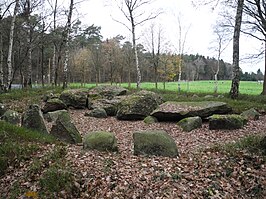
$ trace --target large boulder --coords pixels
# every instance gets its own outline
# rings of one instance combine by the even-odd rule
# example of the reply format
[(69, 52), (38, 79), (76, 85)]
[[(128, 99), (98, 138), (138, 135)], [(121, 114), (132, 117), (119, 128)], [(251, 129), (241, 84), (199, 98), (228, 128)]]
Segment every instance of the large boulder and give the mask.
[(260, 115), (260, 113), (258, 112), (253, 108), (250, 109), (241, 113), (241, 117), (242, 115), (245, 119), (250, 120), (258, 120)]
[(49, 133), (45, 124), (44, 120), (43, 115), (40, 108), (37, 104), (32, 104), (34, 105), (30, 105), (29, 107), (23, 115), (22, 120), (22, 126), (29, 129), (35, 130), (42, 133), (47, 134)]
[(1, 118), (3, 120), (7, 122), (15, 125), (19, 125), (20, 123), (21, 118), (19, 113), (15, 111), (11, 110), (7, 110), (3, 115)]
[(66, 104), (61, 100), (57, 98), (52, 98), (54, 99), (49, 99), (45, 104), (43, 108), (43, 113), (54, 112), (52, 111), (62, 110), (66, 110), (67, 108)]
[(178, 156), (178, 150), (174, 140), (164, 131), (159, 130), (161, 131), (145, 131), (135, 132), (133, 133), (134, 147), (134, 155), (153, 155), (157, 156), (174, 157)]
[(55, 94), (52, 92), (49, 92), (45, 93), (42, 97), (43, 102), (46, 102), (51, 99), (58, 98), (59, 98), (60, 95), (59, 94)]
[(109, 132), (99, 131), (97, 132), (91, 132), (86, 135), (85, 135), (83, 143), (84, 149), (92, 150), (105, 151), (118, 151), (117, 142), (117, 140), (114, 134)]
[(70, 117), (67, 110), (59, 110), (57, 111), (49, 112), (45, 114), (44, 115), (44, 119), (49, 122), (56, 122), (56, 121), (59, 116), (59, 115), (64, 114), (69, 116), (69, 121), (70, 119)]
[(185, 118), (179, 121), (177, 124), (178, 125), (182, 128), (183, 131), (189, 132), (193, 130), (201, 127), (202, 125), (202, 119), (200, 117), (196, 116), (197, 117), (191, 117)]
[(89, 113), (85, 113), (85, 116), (95, 117), (96, 118), (107, 118), (107, 114), (105, 110), (102, 108), (98, 108), (94, 109), (90, 112)]
[(239, 115), (233, 114), (229, 115), (214, 115), (210, 117), (209, 118), (209, 129), (213, 130), (228, 129), (239, 129), (243, 127), (246, 121), (247, 120), (243, 117)]
[(222, 102), (211, 101), (195, 102), (173, 102), (169, 101), (164, 103), (159, 106), (159, 108), (152, 112), (151, 115), (155, 117), (160, 121), (179, 121), (182, 119), (189, 117), (193, 117), (198, 116), (202, 118), (205, 118), (210, 116), (214, 114), (226, 114), (231, 112), (232, 108), (227, 105), (226, 103)]
[(162, 103), (162, 101), (161, 97), (157, 94), (153, 92), (143, 90), (134, 94), (128, 96), (123, 100), (121, 102), (118, 106), (118, 109), (116, 117), (120, 120), (142, 120), (146, 117)]
[(128, 91), (128, 90), (122, 87), (109, 85), (110, 86), (98, 86), (94, 88), (89, 91), (89, 97), (94, 98), (100, 97), (101, 98), (112, 99), (116, 96), (126, 95)]
[(3, 115), (7, 110), (6, 106), (4, 104), (0, 103), (0, 117), (3, 116)]
[(84, 90), (78, 89), (74, 89), (70, 90), (66, 90), (62, 92), (60, 96), (60, 100), (61, 100), (69, 107), (71, 107), (77, 109), (82, 109), (89, 108), (90, 102), (88, 100), (88, 92)]
[(55, 124), (53, 125), (50, 133), (57, 138), (62, 141), (72, 144), (74, 144), (82, 142), (82, 140), (81, 136), (79, 132), (73, 123), (71, 123), (70, 117), (68, 112), (64, 112), (60, 114), (59, 114)]
[(115, 116), (117, 113), (118, 106), (121, 101), (122, 101), (123, 97), (121, 96), (117, 97), (114, 97), (114, 98), (110, 100), (106, 99), (98, 99), (93, 101), (92, 109), (93, 107), (93, 109), (98, 108), (103, 108), (106, 112), (108, 116)]

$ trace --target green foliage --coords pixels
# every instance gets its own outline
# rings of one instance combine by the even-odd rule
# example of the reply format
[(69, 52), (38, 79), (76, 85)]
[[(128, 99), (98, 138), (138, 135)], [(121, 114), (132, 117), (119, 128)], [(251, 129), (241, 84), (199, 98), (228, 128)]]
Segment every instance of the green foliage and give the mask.
[(35, 144), (17, 144), (19, 143), (8, 141), (10, 142), (1, 143), (0, 150), (0, 166), (1, 164), (0, 171), (0, 175), (4, 174), (4, 173), (8, 166), (12, 165), (13, 166), (19, 165), (20, 162), (25, 160), (29, 159), (30, 155), (40, 148)]
[(59, 164), (56, 164), (47, 169), (43, 175), (40, 180), (41, 194), (41, 195), (45, 195), (45, 197), (53, 196), (52, 195), (53, 191), (54, 192), (58, 193), (63, 190), (69, 193), (73, 189), (74, 183), (74, 175), (69, 168), (65, 168), (63, 165)]
[(223, 151), (231, 154), (235, 154), (237, 152), (241, 150), (245, 150), (251, 152), (251, 153), (262, 154), (266, 155), (266, 152), (262, 143), (262, 141), (263, 137), (259, 135), (252, 135), (245, 137), (233, 143), (228, 143), (215, 146), (213, 149), (219, 151)]
[(19, 141), (20, 143), (23, 141), (45, 143), (54, 143), (55, 141), (54, 137), (49, 135), (44, 134), (21, 127), (16, 126), (5, 122), (4, 121), (0, 121), (0, 142), (14, 141), (15, 142)]
[(22, 89), (14, 89), (9, 92), (5, 93), (2, 93), (0, 96), (0, 101), (4, 101), (8, 100), (9, 101), (25, 99), (30, 99), (34, 102), (41, 99), (42, 95), (48, 92), (53, 92), (54, 94), (63, 92), (61, 87), (43, 87), (45, 88), (40, 88)]
[(39, 149), (39, 146), (35, 143), (32, 142), (47, 143), (55, 143), (55, 140), (52, 136), (46, 135), (41, 134), (37, 132), (28, 130), (23, 128), (12, 125), (2, 121), (0, 121), (0, 175), (4, 174), (5, 170), (10, 166), (14, 166), (19, 165), (20, 162), (29, 159), (30, 156)]

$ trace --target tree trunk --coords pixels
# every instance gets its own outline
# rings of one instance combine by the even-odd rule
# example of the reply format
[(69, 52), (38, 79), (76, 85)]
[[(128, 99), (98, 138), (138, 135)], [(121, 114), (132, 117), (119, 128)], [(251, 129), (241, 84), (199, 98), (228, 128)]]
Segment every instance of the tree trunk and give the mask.
[(69, 43), (70, 35), (71, 25), (72, 11), (73, 13), (74, 0), (71, 0), (70, 2), (70, 6), (69, 11), (67, 24), (65, 38), (65, 56), (64, 67), (63, 72), (64, 70), (63, 83), (63, 89), (67, 88), (68, 84), (68, 69), (69, 53)]
[[(57, 77), (56, 72), (57, 71), (56, 67), (59, 67), (56, 64), (56, 45), (54, 40), (53, 47), (53, 52), (52, 67), (52, 76), (51, 74), (52, 84), (54, 86), (56, 86), (56, 80), (57, 82), (56, 77)], [(57, 8), (57, 0), (55, 0), (55, 6), (53, 16), (53, 29), (55, 35), (56, 26), (56, 22)]]
[(18, 9), (19, 4), (19, 0), (16, 0), (16, 2), (14, 10), (13, 18), (12, 18), (10, 31), (9, 40), (8, 54), (7, 61), (7, 83), (5, 85), (6, 88), (10, 90), (11, 89), (12, 73), (12, 57), (13, 45), (13, 41), (15, 22)]
[(182, 55), (180, 55), (180, 58), (178, 66), (178, 93), (182, 92), (181, 91), (181, 82), (182, 68)]
[(51, 70), (50, 72), (51, 68), (51, 60), (49, 57), (48, 62), (48, 69), (47, 80), (49, 87), (51, 83)]
[(218, 90), (218, 74), (220, 70), (220, 56), (221, 52), (220, 54), (221, 51), (219, 47), (218, 59), (217, 62), (217, 69), (214, 76), (215, 84), (214, 89), (214, 93), (217, 94)]
[[(44, 49), (43, 38), (42, 39), (41, 52), (41, 77), (42, 87), (44, 87)], [(41, 36), (43, 37), (43, 35)]]
[(157, 67), (156, 65), (154, 69), (155, 77), (155, 87), (157, 91), (158, 88), (158, 72)]
[(141, 86), (141, 74), (139, 66), (138, 52), (136, 44), (135, 30), (135, 26), (132, 22), (132, 29), (133, 43), (133, 47), (135, 56), (135, 60), (137, 75), (137, 88), (138, 90)]
[[(0, 12), (0, 91), (4, 89), (4, 80), (3, 65), (3, 41), (2, 26), (2, 17)], [(0, 10), (1, 12), (1, 8)]]
[(265, 52), (264, 56), (265, 62), (264, 60), (264, 65), (265, 71), (263, 85), (263, 90), (261, 94), (264, 95), (266, 95), (266, 74), (265, 76), (266, 72), (266, 41), (265, 43), (264, 46), (265, 44), (265, 49), (264, 54)]
[(128, 73), (128, 88), (131, 88), (131, 72), (129, 68)]
[(27, 38), (27, 63), (24, 69), (24, 78), (23, 87), (25, 88), (32, 87), (32, 51), (32, 37), (31, 24), (30, 20), (31, 8), (31, 4), (30, 0), (26, 0), (25, 11), (26, 20)]
[(217, 75), (218, 77), (217, 72), (214, 76), (215, 84), (214, 89), (214, 93), (217, 94), (218, 90), (218, 79)]
[(240, 72), (239, 61), (239, 45), (241, 26), (242, 20), (242, 16), (244, 4), (244, 0), (238, 0), (237, 7), (237, 11), (235, 19), (235, 23), (233, 39), (233, 76), (230, 93), (230, 97), (233, 99), (235, 99), (238, 97), (239, 93)]

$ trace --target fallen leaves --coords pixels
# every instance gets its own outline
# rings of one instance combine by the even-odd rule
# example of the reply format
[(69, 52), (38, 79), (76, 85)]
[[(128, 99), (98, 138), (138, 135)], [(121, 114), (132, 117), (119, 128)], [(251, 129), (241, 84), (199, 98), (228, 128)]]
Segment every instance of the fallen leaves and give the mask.
[[(81, 133), (83, 135), (91, 131), (102, 130), (113, 132), (116, 136), (118, 141), (119, 152), (115, 153), (92, 151), (84, 151), (82, 146), (72, 145), (68, 145), (67, 149), (66, 160), (68, 162), (75, 174), (75, 186), (79, 191), (79, 198), (182, 198), (263, 198), (266, 194), (266, 165), (263, 157), (250, 154), (244, 151), (240, 151), (234, 156), (226, 153), (213, 150), (212, 145), (235, 141), (248, 135), (265, 133), (266, 127), (266, 117), (264, 116), (258, 121), (250, 121), (244, 129), (229, 131), (209, 130), (206, 123), (199, 129), (194, 130), (190, 132), (182, 132), (180, 128), (174, 123), (164, 123), (146, 124), (142, 121), (119, 121), (111, 117), (103, 119), (98, 119), (84, 116), (84, 110), (71, 110), (71, 115), (73, 122)], [(136, 156), (133, 155), (133, 140), (132, 135), (134, 131), (145, 130), (149, 129), (166, 130), (174, 139), (179, 149), (180, 156), (176, 158)], [(5, 195), (10, 189), (8, 188), (17, 177), (27, 171), (30, 161), (20, 168), (12, 169), (5, 175), (1, 177), (0, 196)], [(28, 182), (24, 181), (24, 185), (31, 191), (32, 186), (38, 192), (38, 184), (34, 179)], [(61, 197), (65, 195), (65, 199), (69, 193), (58, 193)], [(36, 153), (36, 156), (41, 158), (41, 154)], [(47, 146), (51, 151), (53, 146)]]

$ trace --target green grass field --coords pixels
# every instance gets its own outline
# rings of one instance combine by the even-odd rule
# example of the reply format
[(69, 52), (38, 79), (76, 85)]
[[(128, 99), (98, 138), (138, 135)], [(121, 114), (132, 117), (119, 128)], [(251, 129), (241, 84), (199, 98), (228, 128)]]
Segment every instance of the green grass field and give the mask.
[[(185, 82), (181, 82), (181, 91), (183, 92), (196, 93), (210, 93), (210, 94), (214, 92), (214, 81), (206, 80), (208, 81), (197, 81)], [(256, 83), (258, 82), (245, 81), (241, 81), (240, 84), (240, 94), (257, 95), (259, 95), (262, 91), (262, 84)], [(228, 81), (219, 81), (218, 84), (218, 93), (220, 94), (224, 94), (229, 93), (231, 86), (231, 81), (227, 80)], [(177, 91), (178, 82), (167, 82), (166, 84), (166, 88), (164, 88), (168, 91)], [(146, 89), (155, 89), (155, 84), (150, 82), (144, 82), (141, 84), (141, 88)], [(163, 90), (163, 83), (161, 82), (159, 83), (158, 84), (158, 89)], [(95, 84), (86, 84), (86, 87), (91, 87), (95, 86)], [(121, 85), (124, 87), (128, 87), (128, 83), (122, 83)], [(80, 84), (71, 84), (71, 86), (75, 87), (79, 87)], [(136, 88), (136, 83), (132, 83), (131, 86), (132, 88)], [(103, 85), (108, 85), (106, 84), (100, 84)]]

